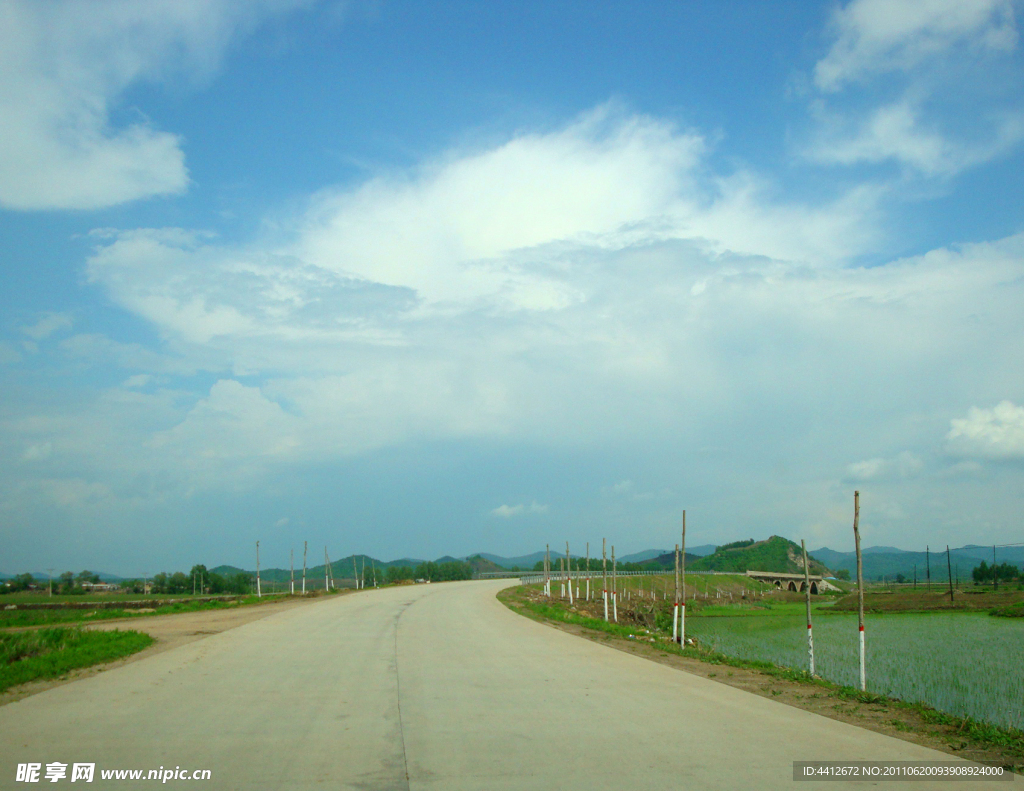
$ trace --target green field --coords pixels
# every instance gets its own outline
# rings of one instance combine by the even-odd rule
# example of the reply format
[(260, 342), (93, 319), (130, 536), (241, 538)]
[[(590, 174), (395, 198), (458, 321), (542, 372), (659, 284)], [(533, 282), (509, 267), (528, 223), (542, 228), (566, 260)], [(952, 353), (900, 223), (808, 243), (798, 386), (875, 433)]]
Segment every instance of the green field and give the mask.
[(17, 633), (0, 633), (0, 692), (16, 685), (36, 680), (60, 677), (72, 670), (118, 659), (144, 649), (153, 643), (153, 637), (134, 631), (88, 631), (75, 628), (50, 628)]
[[(945, 712), (1015, 729), (1024, 729), (1024, 675), (1020, 671), (1020, 659), (1024, 654), (1024, 622), (968, 612), (938, 612), (923, 614), (891, 614), (870, 616), (866, 622), (867, 690), (911, 702), (921, 702)], [(768, 610), (763, 617), (719, 617), (710, 614), (687, 619), (687, 634), (696, 636), (706, 648), (743, 659), (766, 661), (799, 669), (808, 668), (806, 625), (801, 611), (790, 614), (780, 609), (777, 615)], [(858, 686), (857, 615), (833, 612), (814, 620), (814, 636), (817, 673), (830, 681), (849, 686)]]

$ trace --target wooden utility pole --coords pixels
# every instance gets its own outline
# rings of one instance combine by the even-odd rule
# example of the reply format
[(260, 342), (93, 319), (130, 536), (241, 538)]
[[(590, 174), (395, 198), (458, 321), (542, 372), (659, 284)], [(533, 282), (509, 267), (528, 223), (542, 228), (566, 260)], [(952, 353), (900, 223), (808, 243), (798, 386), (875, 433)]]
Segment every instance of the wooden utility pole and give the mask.
[(353, 554), (352, 558), (355, 589), (359, 591), (359, 580), (357, 563), (355, 555)]
[(930, 592), (930, 548), (926, 544), (926, 582), (927, 588)]
[(607, 583), (607, 561), (606, 538), (602, 538), (602, 561), (603, 583), (602, 595), (604, 611), (604, 618), (607, 623), (609, 619), (608, 584)]
[(806, 608), (808, 647), (809, 663), (809, 672), (811, 676), (815, 676), (815, 665), (812, 626), (811, 603), (811, 590), (809, 578), (809, 565), (805, 542), (802, 538), (801, 543), (805, 576)]
[(949, 545), (947, 543), (947, 561), (949, 580), (949, 587), (950, 601), (953, 602), (954, 598), (953, 579), (951, 566)]
[(589, 542), (586, 542), (586, 601), (590, 602), (591, 596), (591, 578), (589, 556)]
[(258, 597), (261, 597), (260, 572), (259, 549), (259, 540), (256, 543), (256, 555), (257, 589), (257, 593)]
[(859, 491), (855, 491), (855, 508), (854, 523), (855, 545), (857, 565), (859, 634), (859, 665), (860, 687), (862, 691), (866, 691), (865, 627), (864, 622), (864, 594), (863, 571), (859, 529)]
[(686, 529), (686, 512), (684, 508), (682, 515), (682, 530), (680, 554), (680, 566), (681, 578), (682, 598), (680, 604), (680, 645), (685, 646), (685, 589), (686, 584), (685, 575), (685, 551)]
[(306, 590), (306, 580), (307, 558), (308, 542), (304, 542), (303, 565), (302, 588), (302, 593), (305, 594)]
[(996, 572), (996, 547), (997, 546), (993, 545), (993, 574), (994, 590), (998, 591), (998, 575)]
[(573, 583), (571, 571), (571, 558), (569, 548), (569, 543), (567, 540), (566, 545), (566, 560), (567, 584), (569, 591), (569, 601), (570, 605), (573, 605), (573, 591), (572, 587)]

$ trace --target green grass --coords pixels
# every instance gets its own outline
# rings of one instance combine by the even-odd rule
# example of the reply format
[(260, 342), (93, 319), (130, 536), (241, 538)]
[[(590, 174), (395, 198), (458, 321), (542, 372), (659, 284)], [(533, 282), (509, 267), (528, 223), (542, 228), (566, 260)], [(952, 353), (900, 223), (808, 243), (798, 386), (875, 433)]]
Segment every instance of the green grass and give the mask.
[(75, 628), (51, 628), (26, 632), (0, 634), (0, 692), (16, 685), (36, 680), (60, 677), (72, 670), (110, 661), (130, 655), (153, 644), (153, 638), (146, 634), (133, 631), (87, 631)]

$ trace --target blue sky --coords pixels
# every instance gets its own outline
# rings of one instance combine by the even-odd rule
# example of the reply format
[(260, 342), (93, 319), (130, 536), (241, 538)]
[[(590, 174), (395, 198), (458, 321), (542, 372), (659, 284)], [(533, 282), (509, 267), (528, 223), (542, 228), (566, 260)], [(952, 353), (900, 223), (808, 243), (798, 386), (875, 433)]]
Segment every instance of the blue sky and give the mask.
[(361, 551), (381, 557), (524, 553), (569, 540), (575, 550), (608, 536), (620, 553), (674, 544), (682, 508), (695, 544), (780, 534), (843, 550), (852, 546), (852, 491), (862, 491), (864, 542), (909, 548), (1018, 540), (1024, 484), (1024, 97), (1019, 4), (1010, 0), (816, 3), (445, 3), (183, 0), (144, 3), (3, 1), (0, 5), (0, 223), (5, 284), (0, 342), (0, 571), (82, 566), (126, 574), (225, 562), (249, 566), (257, 538), (270, 565), (286, 565), (291, 547), (328, 545), (334, 557)]

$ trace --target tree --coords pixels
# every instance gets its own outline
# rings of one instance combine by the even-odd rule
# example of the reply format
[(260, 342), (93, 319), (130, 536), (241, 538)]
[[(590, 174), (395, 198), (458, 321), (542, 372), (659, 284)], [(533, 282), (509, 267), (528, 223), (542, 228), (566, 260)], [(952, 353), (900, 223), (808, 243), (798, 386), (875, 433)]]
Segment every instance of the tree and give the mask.
[(60, 581), (60, 590), (64, 593), (71, 593), (74, 589), (74, 574), (70, 571), (66, 571), (60, 575), (59, 579)]
[(835, 577), (840, 580), (849, 581), (850, 579), (850, 571), (847, 569), (839, 569), (835, 571)]

